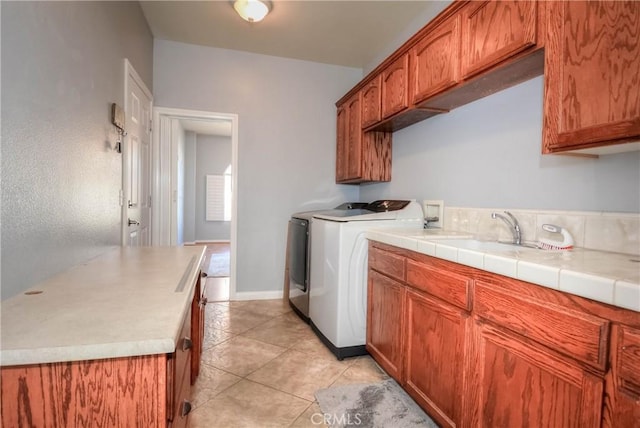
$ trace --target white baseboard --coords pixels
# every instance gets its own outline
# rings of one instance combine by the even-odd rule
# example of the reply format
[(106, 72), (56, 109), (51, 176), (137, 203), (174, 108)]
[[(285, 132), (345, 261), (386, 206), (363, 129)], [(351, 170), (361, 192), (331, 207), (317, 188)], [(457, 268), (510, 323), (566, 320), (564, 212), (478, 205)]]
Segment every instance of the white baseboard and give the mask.
[(212, 243), (210, 244), (217, 243), (230, 243), (230, 240), (226, 239), (222, 239), (224, 240), (197, 240), (196, 239), (195, 244), (205, 244)]
[(232, 296), (230, 300), (234, 301), (255, 300), (262, 300), (283, 299), (283, 290), (276, 290), (274, 291), (259, 291), (241, 292), (237, 292)]

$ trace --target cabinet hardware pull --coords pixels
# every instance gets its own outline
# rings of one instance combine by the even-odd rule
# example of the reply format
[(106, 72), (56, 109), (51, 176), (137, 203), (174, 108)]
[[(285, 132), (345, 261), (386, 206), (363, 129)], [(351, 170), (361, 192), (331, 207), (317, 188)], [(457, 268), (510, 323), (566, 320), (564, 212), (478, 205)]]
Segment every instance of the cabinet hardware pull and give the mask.
[(180, 416), (183, 417), (187, 416), (191, 411), (192, 409), (192, 405), (189, 401), (185, 399), (182, 404), (181, 409)]
[(208, 299), (205, 297), (204, 297), (200, 300), (199, 305), (202, 307), (206, 306), (208, 303)]
[(209, 275), (205, 272), (201, 272), (201, 277), (203, 278), (205, 278)]
[(185, 351), (190, 349), (193, 347), (193, 343), (191, 339), (188, 337), (184, 337), (183, 340), (182, 346), (182, 350)]

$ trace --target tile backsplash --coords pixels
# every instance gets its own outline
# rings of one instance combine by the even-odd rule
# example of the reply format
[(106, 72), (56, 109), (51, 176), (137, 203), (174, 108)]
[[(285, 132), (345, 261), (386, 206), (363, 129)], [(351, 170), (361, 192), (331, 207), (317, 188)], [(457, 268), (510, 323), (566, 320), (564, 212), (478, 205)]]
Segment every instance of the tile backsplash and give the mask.
[[(517, 219), (520, 224), (523, 241), (537, 241), (543, 238), (553, 240), (560, 239), (559, 235), (547, 232), (542, 229), (542, 225), (546, 223), (557, 225), (566, 228), (573, 237), (575, 246), (590, 249), (640, 255), (640, 214), (596, 212), (564, 211), (513, 210), (507, 208)], [(479, 208), (445, 207), (444, 214), (444, 229), (463, 232), (472, 234), (479, 239), (490, 240), (509, 240), (513, 237), (506, 224), (499, 219), (491, 219), (491, 212), (497, 212), (501, 213), (506, 210), (502, 208), (489, 209)]]

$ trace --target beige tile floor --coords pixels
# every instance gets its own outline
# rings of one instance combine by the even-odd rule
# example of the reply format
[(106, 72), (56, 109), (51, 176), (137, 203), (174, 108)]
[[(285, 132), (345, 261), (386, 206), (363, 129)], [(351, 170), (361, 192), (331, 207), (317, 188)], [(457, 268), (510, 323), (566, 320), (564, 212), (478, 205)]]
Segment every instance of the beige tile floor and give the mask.
[(299, 319), (282, 300), (209, 303), (206, 308), (206, 322), (201, 373), (192, 391), (192, 401), (194, 408), (190, 416), (190, 428), (275, 427), (321, 427), (321, 412), (314, 398), (314, 391), (334, 385), (374, 382), (388, 378), (369, 356), (357, 357), (338, 361), (313, 333), (309, 326)]

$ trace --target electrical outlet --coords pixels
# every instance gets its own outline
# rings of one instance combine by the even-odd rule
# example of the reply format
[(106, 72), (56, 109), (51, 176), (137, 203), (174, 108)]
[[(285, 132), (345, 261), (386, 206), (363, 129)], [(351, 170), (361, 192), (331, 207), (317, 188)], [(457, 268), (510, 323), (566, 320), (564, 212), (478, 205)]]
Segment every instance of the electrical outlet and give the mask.
[(423, 200), (423, 211), (426, 223), (428, 228), (444, 228), (444, 204), (443, 200)]

